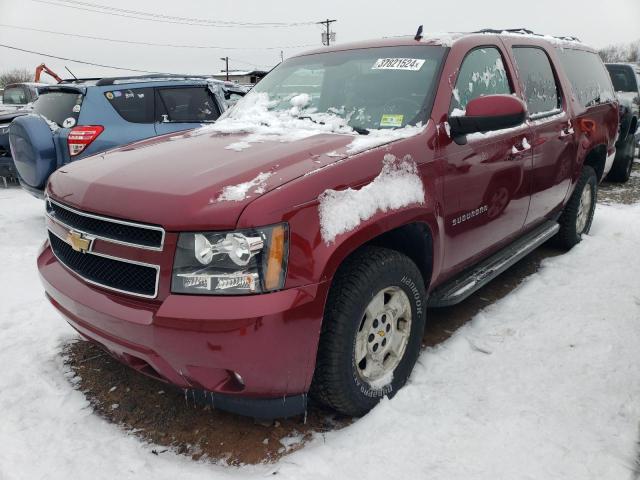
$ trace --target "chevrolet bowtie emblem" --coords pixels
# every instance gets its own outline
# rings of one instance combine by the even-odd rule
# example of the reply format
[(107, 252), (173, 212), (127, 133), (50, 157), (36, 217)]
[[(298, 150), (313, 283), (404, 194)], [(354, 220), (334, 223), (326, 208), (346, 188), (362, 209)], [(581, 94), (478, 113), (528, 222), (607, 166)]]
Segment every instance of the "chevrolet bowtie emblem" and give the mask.
[(85, 253), (88, 251), (91, 245), (91, 240), (84, 238), (79, 232), (70, 231), (66, 237), (66, 242), (71, 246), (73, 250), (78, 252)]

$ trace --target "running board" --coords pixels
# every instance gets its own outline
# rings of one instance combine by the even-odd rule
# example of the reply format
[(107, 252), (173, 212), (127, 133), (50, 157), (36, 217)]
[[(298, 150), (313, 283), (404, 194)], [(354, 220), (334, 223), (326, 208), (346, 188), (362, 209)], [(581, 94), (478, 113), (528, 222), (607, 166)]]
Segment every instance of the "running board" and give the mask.
[(512, 243), (497, 253), (434, 290), (430, 295), (428, 302), (428, 307), (446, 307), (459, 303), (538, 247), (555, 235), (559, 229), (559, 224), (554, 221), (548, 221)]

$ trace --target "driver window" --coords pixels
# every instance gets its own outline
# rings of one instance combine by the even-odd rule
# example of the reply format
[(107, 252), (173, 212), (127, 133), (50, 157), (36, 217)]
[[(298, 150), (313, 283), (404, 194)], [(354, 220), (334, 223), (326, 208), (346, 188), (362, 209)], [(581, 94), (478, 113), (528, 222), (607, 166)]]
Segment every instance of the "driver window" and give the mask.
[(472, 50), (464, 59), (457, 78), (451, 101), (449, 112), (451, 114), (456, 109), (460, 115), (466, 108), (469, 101), (480, 96), (496, 94), (509, 94), (513, 93), (507, 76), (502, 57), (498, 49), (493, 47), (483, 47)]

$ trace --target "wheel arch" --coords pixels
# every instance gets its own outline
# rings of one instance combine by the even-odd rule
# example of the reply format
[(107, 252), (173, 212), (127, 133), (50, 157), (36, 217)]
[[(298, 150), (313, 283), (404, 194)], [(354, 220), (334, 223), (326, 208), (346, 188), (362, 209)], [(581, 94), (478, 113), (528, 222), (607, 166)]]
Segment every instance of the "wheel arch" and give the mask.
[(437, 222), (423, 216), (423, 212), (402, 211), (395, 215), (376, 222), (372, 222), (341, 241), (340, 243), (333, 246), (331, 254), (325, 266), (323, 278), (332, 279), (346, 260), (360, 250), (368, 246), (376, 246), (388, 248), (399, 252), (410, 258), (417, 266), (421, 273), (427, 291), (436, 266), (434, 262), (437, 258), (436, 253), (439, 247)]
[(588, 151), (583, 162), (583, 166), (591, 166), (596, 173), (598, 180), (601, 181), (604, 177), (607, 154), (607, 148), (605, 144), (601, 144), (595, 146)]

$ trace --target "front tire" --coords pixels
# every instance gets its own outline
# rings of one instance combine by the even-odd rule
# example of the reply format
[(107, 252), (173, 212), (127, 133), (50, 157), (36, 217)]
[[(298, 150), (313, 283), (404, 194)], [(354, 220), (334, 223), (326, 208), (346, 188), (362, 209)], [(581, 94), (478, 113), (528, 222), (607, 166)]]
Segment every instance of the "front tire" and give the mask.
[(557, 235), (557, 242), (560, 247), (567, 249), (571, 248), (581, 241), (583, 234), (587, 234), (590, 230), (595, 210), (597, 198), (598, 180), (595, 172), (593, 168), (589, 166), (584, 166), (574, 191), (571, 196), (559, 219), (560, 229)]
[(404, 385), (412, 370), (419, 355), (425, 322), (425, 302), (426, 294), (423, 279), (416, 265), (407, 257), (393, 250), (377, 247), (366, 247), (352, 255), (340, 268), (335, 278), (328, 297), (320, 339), (315, 372), (311, 388), (311, 395), (322, 403), (345, 415), (360, 416), (368, 412), (385, 396), (391, 397)]

